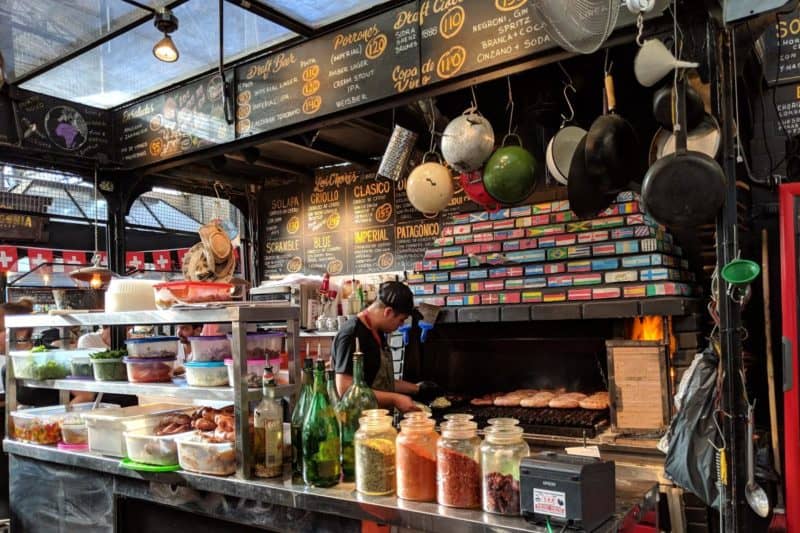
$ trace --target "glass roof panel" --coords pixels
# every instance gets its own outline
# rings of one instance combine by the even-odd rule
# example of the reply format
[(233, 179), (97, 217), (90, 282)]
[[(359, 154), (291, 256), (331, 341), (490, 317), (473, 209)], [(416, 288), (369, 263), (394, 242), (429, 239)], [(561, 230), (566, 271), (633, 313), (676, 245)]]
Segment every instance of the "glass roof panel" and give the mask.
[[(97, 47), (22, 84), (22, 88), (102, 108), (113, 107), (211, 69), (218, 61), (218, 2), (214, 0), (191, 0), (174, 9), (174, 14), (179, 20), (179, 29), (171, 35), (181, 57), (174, 63), (165, 63), (158, 60), (152, 54), (153, 45), (162, 37), (150, 20), (139, 26)], [(288, 39), (296, 35), (289, 30), (233, 5), (225, 3), (224, 7), (225, 29), (225, 61), (230, 61)]]
[[(146, 11), (125, 3), (121, 0), (0, 0), (0, 18), (3, 22), (0, 38), (0, 47), (5, 59), (7, 75), (11, 81), (57, 58), (72, 52), (148, 14)], [(169, 0), (144, 0), (143, 3), (156, 7), (162, 7)]]
[(318, 28), (384, 3), (387, 0), (263, 0), (258, 0), (263, 4), (267, 5), (294, 19), (314, 28)]

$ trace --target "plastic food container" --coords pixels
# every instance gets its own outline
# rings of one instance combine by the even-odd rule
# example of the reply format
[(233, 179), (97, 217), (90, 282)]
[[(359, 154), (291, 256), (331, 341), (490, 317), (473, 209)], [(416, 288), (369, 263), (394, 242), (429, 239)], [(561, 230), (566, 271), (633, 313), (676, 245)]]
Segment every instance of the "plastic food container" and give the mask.
[(136, 383), (148, 383), (171, 382), (176, 357), (158, 358), (135, 358), (125, 357), (123, 360), (127, 368), (127, 377), (129, 382)]
[(105, 312), (130, 311), (142, 311), (153, 310), (156, 308), (153, 287), (157, 282), (153, 280), (137, 279), (124, 278), (124, 279), (117, 278), (110, 281), (104, 296)]
[(69, 417), (61, 421), (61, 436), (64, 443), (72, 445), (84, 445), (88, 444), (88, 430), (86, 425), (82, 418), (78, 417)]
[(12, 361), (14, 373), (15, 377), (22, 379), (44, 380), (59, 379), (64, 379), (70, 372), (70, 366), (71, 358), (68, 351), (58, 350), (33, 353), (26, 351), (11, 352), (10, 356)]
[(187, 357), (187, 361), (194, 361), (198, 362), (211, 361), (223, 362), (227, 358), (231, 357), (230, 341), (226, 335), (220, 335), (218, 336), (195, 336), (189, 337), (191, 348), (191, 352)]
[(152, 404), (148, 405), (105, 410), (101, 412), (85, 413), (84, 419), (88, 428), (89, 447), (92, 452), (123, 458), (126, 454), (125, 432), (151, 434), (158, 424), (163, 415), (178, 413), (189, 413), (194, 409), (190, 406), (175, 404)]
[(232, 296), (233, 284), (223, 283), (192, 281), (174, 281), (176, 282), (161, 283), (154, 286), (156, 306), (160, 309), (168, 309), (177, 303), (190, 304), (226, 301), (230, 301)]
[[(18, 440), (41, 444), (55, 444), (62, 438), (61, 421), (68, 417), (73, 417), (76, 412), (88, 411), (92, 409), (93, 403), (83, 403), (71, 406), (71, 411), (66, 411), (66, 406), (60, 405), (14, 411), (10, 413), (13, 423), (13, 437)], [(100, 403), (98, 409), (106, 409), (118, 407), (117, 405)]]
[(205, 362), (189, 362), (185, 363), (186, 375), (187, 384), (191, 386), (205, 387), (228, 386), (228, 374), (224, 362), (210, 361)]
[(178, 337), (148, 337), (146, 338), (130, 339), (125, 341), (126, 346), (129, 358), (159, 358), (176, 357), (178, 349)]
[(88, 356), (76, 356), (71, 359), (70, 367), (71, 371), (69, 378), (82, 378), (93, 379), (93, 372), (91, 360)]
[(122, 358), (116, 359), (91, 359), (94, 379), (98, 381), (127, 381), (127, 373), (125, 364)]
[(187, 435), (187, 433), (172, 435), (159, 436), (133, 432), (124, 432), (125, 444), (128, 458), (133, 461), (139, 463), (163, 466), (174, 465), (178, 465), (178, 456), (177, 445), (175, 441), (177, 437)]
[[(248, 388), (260, 387), (262, 379), (263, 372), (267, 364), (267, 361), (263, 359), (247, 359), (247, 380)], [(234, 372), (233, 359), (225, 359), (224, 363), (227, 368), (227, 378), (229, 386), (233, 387), (235, 381)]]
[(188, 471), (216, 475), (229, 475), (236, 472), (236, 455), (233, 443), (208, 443), (199, 434), (194, 433), (176, 439), (178, 450), (178, 457), (181, 468)]
[[(247, 360), (256, 359), (279, 359), (281, 351), (283, 350), (283, 341), (285, 334), (281, 332), (268, 332), (264, 333), (247, 333), (246, 356)], [(231, 339), (232, 335), (228, 333), (228, 338)]]

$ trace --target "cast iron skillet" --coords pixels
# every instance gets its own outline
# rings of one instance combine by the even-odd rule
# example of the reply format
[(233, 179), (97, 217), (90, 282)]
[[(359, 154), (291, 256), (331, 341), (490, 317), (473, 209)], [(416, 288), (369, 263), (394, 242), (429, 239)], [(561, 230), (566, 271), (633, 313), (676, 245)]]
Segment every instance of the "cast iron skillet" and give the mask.
[(670, 227), (692, 227), (712, 221), (725, 200), (726, 180), (724, 173), (718, 163), (706, 154), (687, 150), (685, 99), (685, 79), (678, 86), (677, 114), (679, 123), (682, 127), (676, 133), (676, 152), (661, 158), (648, 169), (642, 185), (642, 201), (646, 212), (658, 222)]
[(623, 189), (632, 181), (639, 181), (641, 176), (638, 166), (639, 142), (633, 126), (615, 112), (616, 104), (613, 77), (609, 74), (605, 75), (605, 91), (609, 112), (595, 119), (587, 135), (585, 145), (585, 157), (587, 170), (599, 184), (599, 189), (606, 192)]
[(571, 163), (567, 183), (569, 204), (572, 211), (581, 218), (592, 218), (609, 206), (613, 200), (614, 194), (602, 189), (592, 174), (587, 170), (586, 149), (587, 133), (579, 142), (574, 152)]

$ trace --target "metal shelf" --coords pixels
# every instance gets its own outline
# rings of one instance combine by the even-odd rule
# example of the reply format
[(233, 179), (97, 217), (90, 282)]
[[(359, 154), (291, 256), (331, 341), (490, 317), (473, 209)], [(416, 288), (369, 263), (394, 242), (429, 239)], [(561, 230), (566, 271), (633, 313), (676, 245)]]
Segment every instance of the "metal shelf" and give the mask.
[(249, 304), (231, 305), (223, 307), (195, 308), (184, 308), (175, 310), (115, 312), (111, 313), (99, 312), (78, 312), (67, 314), (51, 314), (15, 315), (5, 317), (5, 324), (9, 328), (89, 326), (114, 325), (143, 325), (203, 323), (260, 322), (295, 320), (299, 318), (299, 308), (285, 305)]
[[(125, 381), (70, 380), (70, 379), (40, 381), (19, 379), (18, 383), (27, 387), (44, 389), (65, 390), (134, 395), (165, 396), (177, 399), (192, 400), (211, 400), (234, 401), (234, 389), (230, 387), (189, 387), (184, 380), (176, 380), (171, 383), (133, 383)], [(278, 385), (277, 390), (277, 395), (287, 397), (292, 395), (295, 389), (295, 385)], [(248, 392), (248, 400), (257, 402), (263, 396), (260, 388), (250, 388)]]
[(301, 331), (299, 335), (302, 338), (325, 337), (334, 338), (338, 333), (338, 331), (325, 331), (321, 332), (315, 331)]

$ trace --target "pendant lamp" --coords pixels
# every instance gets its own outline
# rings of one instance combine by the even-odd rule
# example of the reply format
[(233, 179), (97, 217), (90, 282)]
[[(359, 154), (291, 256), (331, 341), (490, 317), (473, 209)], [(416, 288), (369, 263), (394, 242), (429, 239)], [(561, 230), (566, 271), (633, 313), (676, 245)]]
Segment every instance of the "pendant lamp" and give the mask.
[(94, 250), (91, 266), (73, 270), (68, 276), (75, 281), (85, 283), (92, 289), (102, 289), (106, 287), (115, 274), (107, 268), (101, 266), (101, 257), (99, 252), (98, 235), (98, 204), (97, 200), (98, 182), (98, 173), (95, 166), (94, 177)]

